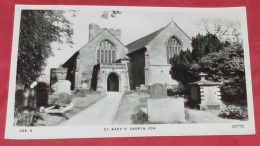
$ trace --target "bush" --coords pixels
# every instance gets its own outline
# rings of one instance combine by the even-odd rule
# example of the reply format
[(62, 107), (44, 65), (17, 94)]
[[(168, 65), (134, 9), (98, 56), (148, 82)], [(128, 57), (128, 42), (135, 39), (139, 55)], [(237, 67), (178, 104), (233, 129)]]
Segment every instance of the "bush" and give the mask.
[(136, 114), (132, 114), (131, 117), (132, 122), (135, 124), (146, 124), (148, 121), (148, 115), (142, 111), (140, 109)]
[(232, 106), (234, 105), (230, 105), (228, 106), (223, 110), (220, 112), (218, 116), (226, 119), (235, 119), (244, 120), (248, 119), (248, 117), (247, 113), (245, 113), (240, 107)]

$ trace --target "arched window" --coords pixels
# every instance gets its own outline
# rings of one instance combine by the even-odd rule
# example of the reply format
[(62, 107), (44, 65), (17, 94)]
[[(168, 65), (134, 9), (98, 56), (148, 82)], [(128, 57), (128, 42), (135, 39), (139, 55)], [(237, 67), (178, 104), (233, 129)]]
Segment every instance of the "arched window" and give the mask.
[(97, 62), (99, 65), (100, 61), (100, 55), (101, 51), (99, 50), (97, 50)]
[(112, 63), (111, 60), (112, 62), (111, 51), (112, 50), (109, 50), (108, 55), (108, 63)]
[(174, 37), (173, 37), (169, 39), (167, 45), (167, 62), (170, 63), (170, 59), (174, 57), (175, 55), (179, 55), (180, 52), (182, 47), (180, 41), (178, 40)]
[(97, 50), (97, 63), (114, 63), (116, 59), (116, 54), (115, 47), (110, 41), (106, 40), (104, 41), (102, 41), (98, 47)]
[(108, 55), (107, 51), (109, 50), (105, 50), (105, 63), (109, 63), (108, 60)]
[(115, 60), (115, 55), (116, 57), (115, 52), (115, 50), (113, 50), (112, 53), (112, 61), (114, 64)]
[(100, 63), (103, 63), (104, 61), (104, 50), (101, 50), (101, 59)]

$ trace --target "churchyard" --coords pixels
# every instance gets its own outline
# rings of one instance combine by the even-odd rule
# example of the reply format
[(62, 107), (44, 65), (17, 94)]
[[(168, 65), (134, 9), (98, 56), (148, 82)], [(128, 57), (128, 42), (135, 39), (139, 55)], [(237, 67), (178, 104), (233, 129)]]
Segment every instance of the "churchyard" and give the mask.
[[(48, 99), (47, 104), (43, 105), (40, 107), (35, 108), (33, 116), (29, 125), (30, 126), (56, 126), (63, 122), (63, 121), (68, 120), (72, 117), (101, 99), (106, 96), (106, 92), (88, 91), (73, 92), (69, 93), (72, 95), (67, 94), (63, 89), (62, 93), (57, 94), (53, 94), (47, 93), (49, 94), (48, 96), (44, 96), (45, 99)], [(74, 106), (72, 108), (64, 112), (59, 112), (61, 108), (60, 107), (64, 107), (70, 104), (63, 104), (68, 101), (68, 102)], [(53, 107), (49, 111), (45, 110), (49, 107)], [(41, 111), (41, 108), (47, 108), (43, 111)], [(22, 119), (22, 124), (24, 123), (25, 118)], [(21, 125), (17, 124), (16, 126), (25, 126), (25, 125)], [(55, 105), (55, 106), (59, 105), (59, 107), (54, 107), (52, 106)], [(66, 95), (61, 97), (60, 95)], [(25, 124), (28, 125), (28, 122)], [(70, 99), (68, 100), (68, 96)]]
[[(58, 125), (63, 122), (63, 121), (68, 120), (73, 116), (77, 114), (81, 111), (95, 103), (107, 95), (103, 92), (82, 92), (80, 93), (72, 93), (73, 98), (72, 101), (73, 105), (74, 105), (72, 109), (61, 114), (57, 113), (42, 113), (40, 114), (41, 118), (37, 119), (37, 121), (35, 121), (34, 126), (54, 126)], [(57, 100), (54, 98), (56, 97), (50, 96), (49, 103), (52, 103), (53, 100)]]
[(208, 75), (200, 72), (200, 80), (189, 84), (188, 89), (186, 86), (186, 89), (180, 86), (171, 87), (161, 84), (154, 84), (149, 86), (149, 88), (144, 88), (144, 85), (142, 85), (134, 92), (126, 92), (120, 105), (114, 124), (166, 124), (189, 123), (218, 123), (239, 122), (248, 119), (247, 111), (247, 107), (245, 104), (241, 104), (223, 101), (221, 95), (220, 87), (222, 83), (209, 81), (204, 78)]
[[(182, 121), (162, 122), (164, 121), (158, 122), (151, 122), (147, 119), (149, 119), (149, 113), (147, 116), (147, 113), (141, 110), (147, 108), (147, 100), (150, 99), (150, 94), (147, 92), (128, 92), (123, 95), (122, 101), (119, 107), (117, 115), (114, 121), (114, 124), (168, 124), (177, 124), (184, 123), (182, 124), (209, 123), (226, 123), (237, 122), (241, 122), (244, 120), (232, 119), (228, 119), (222, 118), (218, 116), (221, 111), (219, 110), (200, 110), (192, 108), (187, 105), (188, 101), (186, 97), (188, 96), (186, 95), (181, 95), (167, 96), (167, 98), (175, 99), (178, 98), (183, 98), (184, 96), (184, 102), (185, 106), (184, 109), (184, 113), (178, 113), (181, 114), (185, 114), (185, 120), (187, 121)], [(247, 110), (247, 106), (237, 105), (233, 105), (236, 107), (241, 107), (245, 113), (243, 114), (246, 114)], [(164, 113), (163, 112), (159, 110), (158, 111), (162, 114)], [(231, 104), (227, 104), (225, 105), (229, 105)]]
[[(166, 85), (160, 84), (155, 84), (150, 86), (142, 86), (136, 90), (129, 91), (124, 93), (121, 102), (119, 100), (118, 104), (111, 106), (116, 109), (111, 114), (112, 116), (108, 119), (112, 119), (110, 124), (118, 125), (123, 124), (176, 124), (215, 123), (224, 123), (239, 122), (247, 120), (247, 106), (236, 103), (231, 103), (223, 102), (216, 96), (209, 94), (204, 97), (204, 102), (200, 101), (197, 103), (190, 97), (194, 96), (192, 90), (189, 94), (175, 91), (172, 89), (167, 89)], [(48, 90), (43, 90), (45, 85), (42, 83), (38, 83), (35, 89), (41, 89), (43, 93), (36, 90), (36, 98), (32, 98), (35, 100), (25, 100), (21, 104), (28, 102), (28, 107), (30, 103), (35, 103), (35, 109), (30, 126), (56, 126), (73, 118), (82, 111), (89, 108), (92, 105), (99, 102), (102, 98), (107, 97), (108, 93), (106, 92), (81, 90), (73, 92), (69, 91), (69, 84), (64, 81), (60, 81), (55, 89), (55, 93), (49, 93)], [(111, 99), (109, 100), (95, 105), (96, 111), (103, 111), (104, 108), (108, 108), (105, 104), (111, 104)], [(77, 124), (78, 119), (80, 119), (90, 115), (81, 114), (79, 114), (84, 117), (77, 117), (72, 124)], [(106, 120), (105, 113), (94, 113), (97, 115), (102, 115), (100, 121)], [(87, 121), (95, 120), (99, 121), (99, 119), (88, 119), (91, 117), (87, 117)], [(203, 90), (203, 95), (207, 91)], [(203, 104), (198, 104), (199, 103), (205, 103)], [(109, 109), (104, 109), (106, 111)]]

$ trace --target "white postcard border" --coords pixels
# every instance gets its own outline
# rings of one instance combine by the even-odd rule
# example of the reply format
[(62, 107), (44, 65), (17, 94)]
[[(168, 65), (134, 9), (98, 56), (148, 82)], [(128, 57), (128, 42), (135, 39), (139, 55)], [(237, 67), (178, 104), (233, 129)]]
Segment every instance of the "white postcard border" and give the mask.
[[(64, 9), (77, 10), (86, 8), (101, 9), (105, 7), (97, 6), (92, 7), (86, 6), (50, 6), (46, 5), (42, 6), (36, 5), (16, 5), (15, 12), (12, 53), (11, 60), (11, 65), (8, 100), (5, 138), (10, 139), (44, 139), (67, 138), (84, 138), (107, 137), (128, 137), (151, 136), (178, 136), (201, 135), (244, 135), (255, 134), (255, 130), (253, 106), (253, 99), (252, 90), (250, 61), (249, 54), (249, 50), (246, 14), (246, 10), (245, 7), (229, 8), (241, 12), (241, 23), (242, 23), (244, 51), (246, 79), (247, 86), (248, 110), (249, 120), (238, 123), (221, 123), (199, 124), (168, 124), (134, 125), (111, 125), (89, 126), (71, 126), (31, 127), (14, 127), (13, 125), (14, 117), (13, 119), (14, 108), (15, 86), (17, 61), (20, 19), (20, 14), (22, 9)], [(145, 9), (153, 9), (156, 11), (166, 11), (170, 9), (169, 7), (161, 9), (160, 7), (155, 8), (153, 7), (145, 7)], [(139, 9), (143, 9), (142, 7), (115, 7), (120, 8), (132, 10)], [(192, 11), (197, 8), (173, 8), (182, 11)], [(207, 10), (217, 9), (221, 10), (223, 8), (210, 8)], [(108, 5), (107, 9), (116, 8)], [(111, 130), (111, 128), (116, 128), (119, 130)], [(111, 131), (106, 131), (107, 127)], [(146, 130), (142, 130), (144, 126)], [(27, 132), (20, 132), (24, 130)]]

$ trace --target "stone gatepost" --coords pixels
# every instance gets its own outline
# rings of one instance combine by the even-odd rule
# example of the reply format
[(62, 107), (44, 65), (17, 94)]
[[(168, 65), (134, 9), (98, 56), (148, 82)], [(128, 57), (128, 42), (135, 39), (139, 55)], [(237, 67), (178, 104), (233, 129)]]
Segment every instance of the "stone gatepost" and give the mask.
[(201, 80), (193, 83), (190, 83), (191, 87), (191, 96), (190, 98), (191, 102), (195, 104), (195, 105), (199, 105), (201, 111), (202, 110), (218, 110), (222, 109), (224, 105), (221, 100), (220, 84), (221, 85), (223, 84), (219, 82), (212, 82), (205, 79), (205, 78), (207, 75), (208, 74), (200, 73), (199, 75), (201, 78)]

